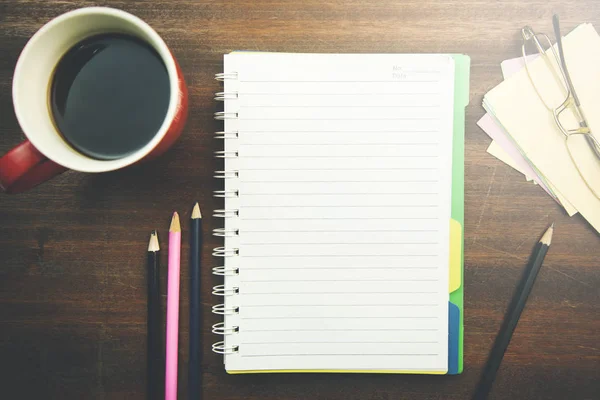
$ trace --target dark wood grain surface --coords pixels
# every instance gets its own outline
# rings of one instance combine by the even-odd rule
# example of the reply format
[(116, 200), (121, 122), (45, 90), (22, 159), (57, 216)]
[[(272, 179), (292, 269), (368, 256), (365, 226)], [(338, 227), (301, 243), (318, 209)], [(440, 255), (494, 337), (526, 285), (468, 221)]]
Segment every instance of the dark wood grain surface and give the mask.
[[(218, 282), (209, 273), (212, 261), (209, 250), (220, 242), (207, 235), (203, 270), (204, 344), (204, 399), (232, 400), (467, 399), (475, 386), (509, 300), (532, 247), (549, 222), (556, 221), (554, 241), (502, 365), (490, 399), (599, 399), (600, 391), (600, 238), (579, 215), (571, 218), (539, 188), (485, 152), (489, 139), (475, 124), (482, 113), (482, 95), (502, 80), (499, 63), (520, 53), (519, 30), (525, 23), (550, 34), (552, 13), (559, 12), (565, 33), (581, 22), (592, 22), (600, 29), (600, 3), (595, 0), (498, 1), (360, 0), (132, 1), (48, 1), (0, 0), (0, 154), (24, 139), (11, 107), (11, 79), (16, 60), (29, 37), (43, 24), (59, 14), (83, 6), (106, 4), (134, 13), (151, 24), (165, 39), (180, 63), (189, 86), (191, 111), (183, 137), (169, 153), (153, 163), (103, 175), (65, 174), (28, 193), (16, 196), (0, 195), (0, 399), (141, 399), (145, 397), (146, 324), (145, 251), (150, 230), (158, 227), (164, 246), (171, 212), (178, 209), (186, 224), (194, 201), (199, 201), (206, 215), (221, 204), (210, 195), (219, 185), (211, 174), (220, 164), (211, 157), (220, 144), (211, 137), (217, 126), (211, 115), (218, 109), (212, 94), (221, 88), (212, 76), (222, 70), (222, 55), (235, 49), (298, 52), (460, 52), (472, 56), (471, 94), (466, 126), (465, 313), (465, 371), (461, 376), (331, 375), (316, 374), (227, 376), (220, 357), (210, 352), (210, 345), (216, 338), (208, 330), (218, 319), (210, 313), (210, 287)], [(183, 262), (181, 287), (180, 398), (187, 398), (188, 268)], [(205, 218), (205, 234), (218, 225), (214, 218)]]

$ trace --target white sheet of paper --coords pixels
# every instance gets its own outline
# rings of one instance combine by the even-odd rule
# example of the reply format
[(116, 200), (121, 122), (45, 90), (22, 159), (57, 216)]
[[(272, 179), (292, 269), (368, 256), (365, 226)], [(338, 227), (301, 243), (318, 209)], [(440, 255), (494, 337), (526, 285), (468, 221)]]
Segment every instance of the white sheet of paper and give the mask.
[(225, 80), (225, 91), (238, 93), (237, 99), (225, 101), (225, 110), (239, 116), (225, 121), (225, 131), (239, 133), (236, 140), (225, 140), (225, 151), (237, 153), (237, 157), (225, 159), (225, 170), (238, 172), (236, 176), (225, 180), (225, 190), (238, 190), (239, 196), (225, 199), (225, 209), (239, 210), (237, 216), (226, 219), (225, 228), (239, 231), (239, 235), (226, 238), (226, 247), (239, 249), (235, 257), (225, 257), (225, 267), (239, 268), (239, 275), (226, 277), (225, 287), (239, 287), (239, 293), (225, 298), (226, 307), (239, 306), (239, 314), (226, 316), (226, 327), (239, 326), (239, 332), (225, 337), (225, 344), (238, 346), (239, 352), (225, 356), (226, 370), (394, 370), (447, 371), (448, 349), (448, 274), (453, 122), (454, 58), (444, 55), (373, 55), (240, 53), (225, 55), (224, 73), (237, 73), (238, 79)]

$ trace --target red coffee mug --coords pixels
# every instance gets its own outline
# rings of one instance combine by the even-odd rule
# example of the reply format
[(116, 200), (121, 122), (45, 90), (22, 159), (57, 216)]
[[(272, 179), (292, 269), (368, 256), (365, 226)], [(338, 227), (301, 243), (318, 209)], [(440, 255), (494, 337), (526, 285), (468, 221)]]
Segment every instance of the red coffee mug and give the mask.
[[(13, 81), (13, 104), (18, 121), (27, 139), (0, 159), (0, 188), (9, 193), (23, 192), (69, 169), (84, 172), (96, 173), (116, 170), (138, 162), (152, 158), (166, 151), (180, 135), (187, 118), (188, 108), (187, 89), (179, 65), (160, 36), (144, 21), (124, 11), (102, 7), (88, 7), (65, 13), (46, 24), (31, 38), (21, 53), (16, 66)], [(100, 160), (91, 158), (78, 152), (67, 143), (56, 129), (48, 102), (48, 92), (55, 67), (66, 51), (85, 38), (101, 33), (125, 33), (139, 38), (152, 46), (162, 58), (168, 72), (170, 84), (170, 98), (165, 120), (150, 142), (134, 153), (115, 160)]]

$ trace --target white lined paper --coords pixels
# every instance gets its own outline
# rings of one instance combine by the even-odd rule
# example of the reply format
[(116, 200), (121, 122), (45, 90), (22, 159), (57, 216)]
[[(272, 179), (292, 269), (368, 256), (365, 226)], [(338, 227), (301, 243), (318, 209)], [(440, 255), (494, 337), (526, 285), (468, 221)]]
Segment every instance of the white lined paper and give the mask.
[[(244, 92), (244, 96), (239, 99), (240, 108), (271, 107), (371, 107), (385, 107), (389, 108), (406, 107), (417, 107), (421, 106), (432, 107), (440, 106), (440, 97), (434, 94), (406, 93), (372, 93), (340, 94), (324, 93), (318, 94), (296, 93), (296, 96), (289, 96), (285, 93), (252, 93)], [(394, 103), (394, 107), (389, 105)]]
[(265, 82), (250, 82), (241, 80), (239, 83), (239, 88), (240, 92), (255, 94), (262, 93), (274, 95), (288, 95), (292, 94), (299, 95), (310, 94), (327, 95), (331, 94), (336, 95), (358, 95), (369, 94), (373, 95), (392, 94), (396, 95), (401, 94), (438, 94), (440, 88), (438, 82), (398, 82), (390, 81), (368, 82), (367, 81), (357, 82), (350, 81), (344, 82), (336, 81), (338, 82), (297, 81)]
[(313, 269), (317, 270), (325, 266), (342, 270), (346, 268), (370, 268), (393, 267), (391, 266), (406, 268), (427, 268), (438, 269), (439, 274), (439, 267), (441, 262), (447, 262), (447, 258), (442, 260), (440, 256), (431, 254), (425, 255), (387, 255), (373, 254), (368, 256), (348, 255), (338, 255), (326, 257), (322, 255), (318, 256), (311, 255), (307, 255), (300, 257), (293, 255), (283, 256), (285, 255), (264, 257), (236, 257), (236, 260), (231, 260), (232, 266), (243, 265), (244, 267), (255, 268), (274, 266), (281, 268), (298, 268)]
[[(303, 268), (294, 269), (288, 268), (240, 268), (240, 282), (269, 282), (273, 283), (289, 281), (306, 281), (337, 282), (341, 281), (374, 282), (409, 282), (413, 280), (435, 280), (439, 279), (434, 269), (420, 268), (401, 268), (393, 266), (385, 268), (387, 271), (373, 271), (373, 267), (369, 268), (367, 266), (358, 268), (346, 268), (341, 275), (339, 269), (326, 267), (320, 267), (317, 275), (314, 270)], [(381, 273), (385, 273), (385, 277), (381, 277)]]
[(256, 318), (252, 319), (240, 320), (240, 335), (248, 331), (261, 332), (269, 337), (276, 336), (275, 332), (279, 331), (296, 332), (296, 338), (302, 338), (302, 332), (307, 331), (319, 331), (323, 332), (321, 340), (335, 340), (338, 331), (342, 330), (346, 330), (358, 332), (363, 332), (363, 338), (369, 338), (369, 334), (374, 331), (404, 331), (406, 340), (417, 340), (417, 337), (424, 331), (430, 332), (435, 331), (439, 336), (439, 320), (434, 318), (426, 319), (422, 318), (409, 321), (407, 319), (393, 318), (370, 318), (366, 319), (356, 318), (334, 318), (326, 317), (324, 318), (309, 318), (284, 320), (280, 318), (274, 319), (260, 319)]
[(237, 93), (237, 98), (225, 101), (225, 110), (238, 118), (225, 120), (225, 132), (237, 132), (237, 139), (225, 140), (225, 150), (238, 157), (225, 159), (225, 170), (235, 174), (225, 181), (225, 190), (235, 190), (240, 196), (226, 199), (225, 209), (238, 211), (235, 217), (225, 219), (225, 227), (240, 234), (226, 239), (225, 248), (236, 249), (236, 255), (225, 259), (226, 267), (240, 268), (240, 275), (227, 277), (225, 287), (240, 292), (225, 299), (226, 306), (239, 306), (239, 314), (226, 316), (226, 327), (238, 326), (239, 332), (225, 338), (226, 344), (238, 346), (239, 352), (225, 357), (227, 370), (362, 369), (428, 370), (445, 371), (447, 363), (448, 271), (450, 200), (450, 180), (454, 68), (451, 56), (435, 55), (318, 55), (233, 53), (225, 57), (225, 73), (237, 72), (238, 80), (225, 80), (225, 93)]
[(281, 235), (276, 236), (269, 232), (252, 232), (249, 235), (245, 230), (240, 236), (240, 244), (250, 244), (248, 245), (269, 243), (274, 244), (316, 244), (320, 243), (327, 244), (367, 244), (390, 243), (415, 244), (424, 243), (431, 243), (431, 234), (434, 230), (410, 231), (371, 231), (367, 232), (359, 231), (341, 231), (318, 232), (294, 231)]

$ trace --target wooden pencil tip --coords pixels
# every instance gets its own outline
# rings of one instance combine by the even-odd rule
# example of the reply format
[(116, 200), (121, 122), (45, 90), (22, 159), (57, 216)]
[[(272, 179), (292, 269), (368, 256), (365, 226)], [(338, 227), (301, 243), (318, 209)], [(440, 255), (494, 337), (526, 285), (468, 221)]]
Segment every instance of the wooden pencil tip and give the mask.
[(180, 222), (178, 213), (174, 211), (173, 215), (169, 231), (172, 232), (181, 232)]
[(149, 252), (156, 252), (160, 250), (157, 234), (156, 230), (153, 230), (150, 237), (148, 249)]
[(193, 208), (192, 214), (191, 215), (191, 219), (198, 219), (202, 218), (201, 212), (199, 206), (200, 205), (196, 202)]
[(550, 246), (554, 228), (554, 223), (551, 224), (551, 225), (544, 234), (540, 240), (541, 243)]

